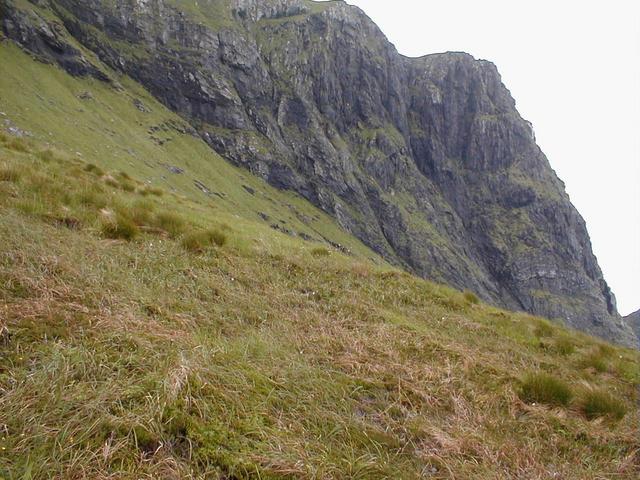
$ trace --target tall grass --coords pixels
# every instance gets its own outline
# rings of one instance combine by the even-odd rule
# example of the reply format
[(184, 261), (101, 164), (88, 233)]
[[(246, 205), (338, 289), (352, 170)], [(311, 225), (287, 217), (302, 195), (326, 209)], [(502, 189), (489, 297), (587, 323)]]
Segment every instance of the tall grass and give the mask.
[(523, 380), (520, 392), (520, 396), (523, 401), (530, 403), (542, 403), (552, 405), (568, 406), (573, 397), (573, 393), (569, 385), (560, 379), (545, 373), (530, 373)]
[(625, 417), (627, 412), (627, 408), (623, 400), (606, 391), (599, 389), (592, 389), (584, 391), (578, 401), (579, 407), (588, 420), (592, 420), (601, 417), (606, 417), (618, 421)]

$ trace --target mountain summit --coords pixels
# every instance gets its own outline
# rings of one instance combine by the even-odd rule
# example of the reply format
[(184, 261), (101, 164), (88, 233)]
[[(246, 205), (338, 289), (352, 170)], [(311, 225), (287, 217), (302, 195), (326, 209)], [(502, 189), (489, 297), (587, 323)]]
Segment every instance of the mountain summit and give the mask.
[(74, 76), (89, 76), (118, 87), (116, 79), (99, 66), (101, 62), (141, 83), (162, 103), (182, 116), (214, 151), (279, 188), (296, 192), (335, 218), (340, 225), (390, 262), (421, 276), (472, 291), (496, 305), (561, 320), (568, 325), (623, 344), (636, 345), (637, 339), (618, 314), (615, 301), (593, 254), (586, 226), (536, 142), (531, 124), (521, 117), (494, 64), (463, 53), (442, 53), (412, 59), (400, 55), (375, 24), (362, 11), (341, 1), (315, 2), (304, 0), (203, 0), (196, 2), (177, 0), (38, 0), (33, 7), (25, 1), (1, 0), (3, 34), (40, 59), (58, 64)]

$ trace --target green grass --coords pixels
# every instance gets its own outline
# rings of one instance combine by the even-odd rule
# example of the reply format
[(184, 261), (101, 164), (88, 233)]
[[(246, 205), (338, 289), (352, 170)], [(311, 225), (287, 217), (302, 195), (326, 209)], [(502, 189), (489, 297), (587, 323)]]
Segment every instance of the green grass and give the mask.
[(562, 380), (550, 375), (543, 373), (534, 373), (526, 376), (522, 383), (520, 394), (523, 401), (530, 403), (540, 403), (554, 405), (567, 406), (573, 398), (573, 393), (570, 387)]
[(477, 295), (473, 292), (467, 290), (463, 292), (464, 299), (470, 304), (478, 304), (480, 301)]
[(595, 350), (589, 352), (583, 356), (580, 363), (582, 367), (588, 369), (592, 369), (596, 372), (603, 373), (607, 371), (609, 367), (609, 364), (605, 355), (602, 354), (600, 350)]
[[(71, 77), (58, 68), (36, 62), (9, 41), (0, 45), (0, 55), (6, 68), (0, 76), (0, 106), (14, 125), (33, 134), (33, 141), (48, 144), (47, 148), (85, 162), (87, 168), (98, 176), (107, 175), (105, 185), (121, 190), (130, 190), (132, 182), (119, 178), (118, 172), (123, 172), (136, 179), (135, 192), (147, 197), (167, 197), (165, 210), (172, 211), (185, 199), (195, 202), (201, 210), (215, 210), (218, 214), (219, 222), (251, 229), (256, 237), (271, 238), (268, 225), (255, 224), (259, 213), (279, 221), (284, 221), (291, 230), (318, 240), (324, 238), (346, 247), (356, 256), (375, 259), (380, 264), (384, 263), (380, 257), (341, 229), (332, 218), (291, 192), (283, 192), (271, 187), (245, 170), (231, 166), (200, 140), (187, 133), (181, 133), (168, 125), (175, 125), (185, 129), (189, 126), (181, 118), (169, 111), (140, 86), (126, 77), (119, 78), (120, 90), (98, 81)], [(163, 133), (168, 141), (160, 146), (150, 136), (148, 129), (165, 125)], [(185, 170), (183, 176), (168, 173), (167, 164)], [(138, 98), (148, 107), (149, 112), (140, 112), (133, 103)], [(194, 180), (201, 182), (214, 194), (207, 195), (194, 185)], [(93, 101), (82, 101), (77, 94), (89, 91), (93, 97)], [(256, 194), (251, 195), (242, 185), (250, 187)], [(25, 0), (25, 8), (36, 8)], [(87, 58), (93, 58), (91, 52), (84, 52)], [(199, 9), (204, 10), (211, 6), (200, 5)]]
[(9, 167), (4, 165), (0, 165), (0, 182), (15, 182), (19, 180), (20, 175), (19, 171), (15, 168)]
[(627, 408), (624, 401), (618, 397), (606, 391), (600, 390), (588, 390), (584, 392), (579, 400), (579, 407), (581, 411), (589, 420), (604, 417), (618, 421), (623, 419), (627, 412)]
[[(578, 398), (575, 409), (549, 410), (518, 402), (519, 393), (529, 402), (567, 405), (565, 385), (586, 384), (579, 361), (569, 362), (554, 349), (540, 351), (535, 330), (542, 320), (530, 316), (500, 311), (477, 302), (472, 309), (464, 293), (336, 252), (319, 255), (305, 242), (263, 227), (224, 226), (218, 210), (202, 209), (197, 202), (168, 193), (161, 197), (108, 188), (88, 164), (61, 153), (44, 162), (34, 146), (31, 152), (0, 151), (4, 164), (20, 173), (10, 196), (0, 196), (0, 299), (8, 307), (1, 318), (9, 337), (0, 346), (4, 361), (0, 373), (1, 405), (6, 425), (0, 462), (0, 475), (7, 478), (41, 477), (198, 478), (418, 478), (425, 469), (438, 478), (516, 477), (526, 464), (544, 478), (556, 470), (569, 478), (595, 478), (620, 468), (618, 460), (632, 454), (639, 413), (627, 412), (625, 420), (602, 425), (589, 419), (599, 415), (616, 419), (616, 410), (603, 413), (602, 402)], [(556, 327), (555, 340), (570, 336), (577, 352), (605, 354), (624, 365), (588, 388), (615, 391), (625, 404), (637, 401), (638, 354)], [(106, 214), (125, 219), (137, 228), (137, 235), (124, 242), (105, 241), (101, 228)], [(185, 230), (174, 238), (155, 226), (158, 213), (178, 215)], [(554, 370), (551, 382), (534, 375), (521, 384), (516, 380), (523, 365)], [(79, 220), (73, 229), (63, 223), (64, 217)], [(141, 183), (131, 174), (128, 182)]]
[(139, 235), (139, 230), (135, 223), (129, 218), (121, 214), (114, 214), (113, 217), (107, 217), (103, 219), (102, 227), (101, 229), (102, 233), (106, 238), (117, 239), (132, 240)]
[(314, 247), (311, 251), (311, 255), (318, 257), (322, 257), (331, 255), (330, 254), (330, 252), (327, 248), (323, 247)]
[(188, 233), (182, 238), (182, 246), (189, 251), (196, 253), (201, 253), (214, 245), (220, 247), (224, 245), (227, 241), (227, 237), (225, 233), (215, 229), (210, 230), (199, 231)]
[(554, 346), (556, 351), (561, 355), (568, 356), (574, 353), (576, 348), (575, 343), (569, 336), (563, 336), (555, 340)]
[(180, 236), (185, 231), (186, 227), (186, 223), (184, 219), (176, 213), (170, 212), (160, 212), (154, 216), (154, 224), (159, 228), (170, 234), (171, 236), (176, 237)]

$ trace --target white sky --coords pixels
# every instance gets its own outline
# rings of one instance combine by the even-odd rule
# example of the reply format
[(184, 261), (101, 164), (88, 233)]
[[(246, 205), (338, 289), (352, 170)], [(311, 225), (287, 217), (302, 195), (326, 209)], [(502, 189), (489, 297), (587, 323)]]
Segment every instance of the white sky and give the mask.
[(447, 51), (467, 51), (475, 57), (494, 62), (515, 99), (521, 115), (533, 123), (538, 142), (559, 176), (565, 183), (572, 201), (586, 220), (594, 250), (606, 279), (617, 297), (620, 312), (625, 315), (640, 308), (640, 0), (531, 0), (346, 0), (351, 4), (359, 6), (373, 19), (402, 54), (412, 56)]

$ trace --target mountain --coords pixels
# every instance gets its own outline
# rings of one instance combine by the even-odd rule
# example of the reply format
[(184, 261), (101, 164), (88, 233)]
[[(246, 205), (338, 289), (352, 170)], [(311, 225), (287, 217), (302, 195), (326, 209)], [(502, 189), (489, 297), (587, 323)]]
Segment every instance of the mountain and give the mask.
[[(0, 6), (0, 239), (0, 478), (119, 479), (361, 479), (612, 478), (636, 480), (640, 471), (638, 452), (640, 353), (524, 312), (504, 310), (480, 301), (476, 295), (421, 278), (385, 259), (340, 226), (337, 219), (290, 189), (276, 188), (244, 166), (233, 165), (208, 145), (199, 124), (117, 67), (108, 65), (95, 53), (107, 38), (87, 49), (64, 25), (70, 18), (58, 3), (15, 1)], [(215, 5), (194, 1), (166, 4), (184, 10), (184, 17), (232, 29), (264, 12), (266, 3), (236, 16), (205, 17), (195, 8)], [(144, 50), (120, 39), (117, 47), (143, 59)], [(117, 5), (111, 0), (96, 4), (96, 15)], [(320, 13), (302, 9), (286, 22)], [(131, 8), (144, 8), (144, 0), (131, 1)], [(299, 141), (292, 129), (285, 138)], [(255, 146), (255, 156), (269, 152)]]
[(615, 301), (593, 254), (585, 224), (535, 141), (532, 126), (520, 116), (494, 65), (460, 52), (409, 58), (401, 56), (364, 12), (341, 1), (265, 0), (150, 0), (145, 2), (81, 0), (1, 0), (3, 33), (43, 61), (58, 63), (70, 74), (118, 85), (100, 64), (135, 79), (167, 107), (181, 115), (207, 144), (224, 158), (262, 178), (279, 189), (295, 191), (337, 220), (339, 225), (388, 261), (424, 277), (476, 292), (482, 299), (506, 308), (531, 312), (626, 345), (637, 343), (617, 312)]

